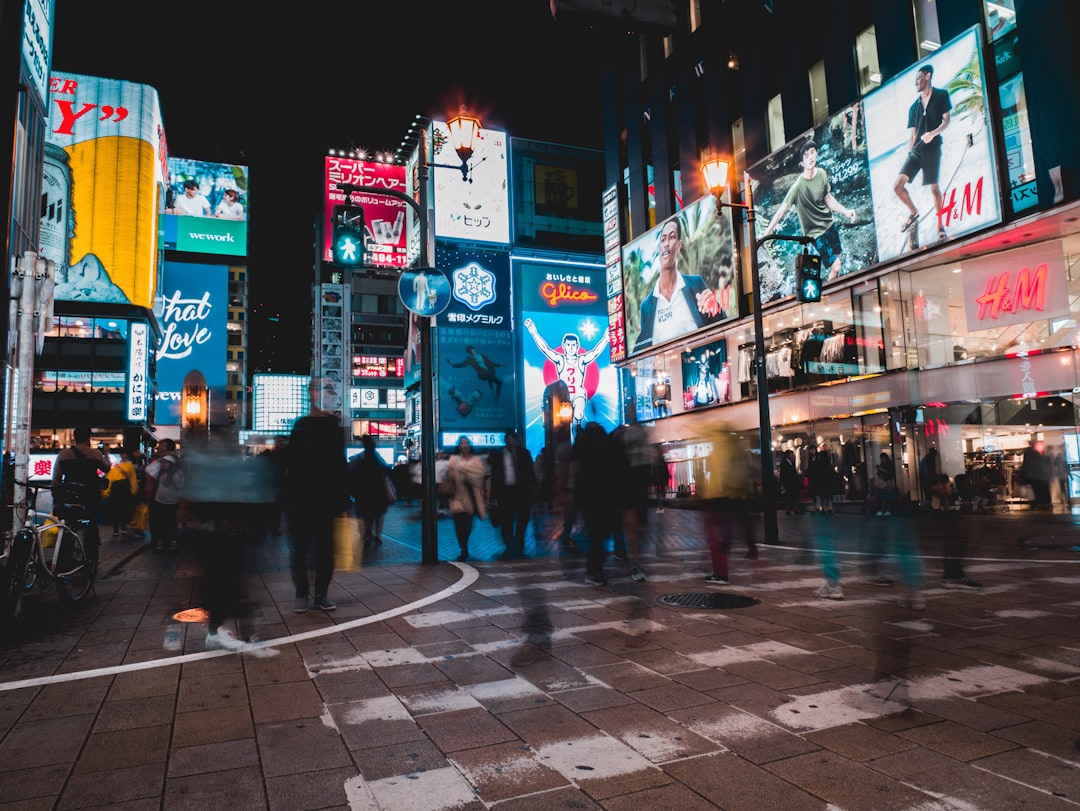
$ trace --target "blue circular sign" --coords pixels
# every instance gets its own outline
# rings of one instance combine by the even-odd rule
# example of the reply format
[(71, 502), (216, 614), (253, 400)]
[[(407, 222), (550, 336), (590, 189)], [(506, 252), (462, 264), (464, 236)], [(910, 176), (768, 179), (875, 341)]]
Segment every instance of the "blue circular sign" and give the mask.
[(401, 301), (408, 310), (420, 316), (434, 316), (444, 311), (450, 302), (451, 292), (451, 284), (446, 275), (438, 269), (427, 267), (408, 269), (399, 278), (398, 290)]

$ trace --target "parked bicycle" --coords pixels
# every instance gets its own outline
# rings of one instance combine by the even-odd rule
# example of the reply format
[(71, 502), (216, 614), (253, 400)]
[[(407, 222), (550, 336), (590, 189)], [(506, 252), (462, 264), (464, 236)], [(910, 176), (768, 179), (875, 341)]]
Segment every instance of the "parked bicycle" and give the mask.
[(60, 598), (66, 603), (77, 603), (93, 590), (96, 564), (87, 557), (83, 541), (90, 519), (90, 515), (70, 517), (65, 521), (51, 514), (38, 511), (36, 507), (39, 491), (48, 488), (47, 484), (15, 482), (25, 488), (25, 498), (15, 509), (15, 528), (5, 533), (0, 581), (0, 622), (5, 622), (20, 615), (22, 596), (35, 588), (42, 589), (54, 584)]

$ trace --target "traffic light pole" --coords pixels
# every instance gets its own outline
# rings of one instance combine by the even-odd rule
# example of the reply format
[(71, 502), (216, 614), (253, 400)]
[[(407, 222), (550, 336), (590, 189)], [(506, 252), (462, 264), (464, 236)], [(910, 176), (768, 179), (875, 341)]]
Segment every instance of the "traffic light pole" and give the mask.
[[(421, 362), (421, 452), (422, 486), (421, 513), (421, 550), (423, 564), (438, 563), (437, 510), (435, 476), (435, 437), (432, 335), (432, 317), (421, 316), (422, 326), (420, 337)], [(401, 200), (411, 207), (417, 215), (420, 232), (420, 261), (428, 267), (433, 266), (429, 248), (427, 205), (427, 190), (428, 170), (423, 133), (421, 133), (419, 170), (420, 190), (420, 203), (404, 192), (393, 189), (343, 183), (337, 184), (350, 200), (354, 191), (388, 196)]]

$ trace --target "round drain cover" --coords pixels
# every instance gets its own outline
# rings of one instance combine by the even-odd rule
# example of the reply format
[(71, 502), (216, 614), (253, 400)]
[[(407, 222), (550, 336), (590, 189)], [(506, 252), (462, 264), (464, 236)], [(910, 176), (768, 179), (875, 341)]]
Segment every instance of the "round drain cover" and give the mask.
[(682, 593), (666, 595), (659, 598), (659, 602), (668, 605), (699, 609), (731, 609), (748, 607), (758, 604), (760, 600), (736, 594), (711, 593)]

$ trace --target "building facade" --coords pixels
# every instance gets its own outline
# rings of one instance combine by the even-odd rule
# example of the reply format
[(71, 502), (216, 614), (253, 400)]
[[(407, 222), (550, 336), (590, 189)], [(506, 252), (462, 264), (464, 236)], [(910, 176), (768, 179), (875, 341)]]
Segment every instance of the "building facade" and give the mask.
[[(711, 4), (678, 1), (675, 26), (642, 25), (638, 34), (598, 34), (597, 45), (610, 50), (605, 106), (606, 174), (622, 230), (611, 334), (626, 340), (621, 369), (627, 419), (652, 423), (672, 465), (672, 488), (693, 492), (704, 471), (695, 437), (706, 435), (705, 423), (722, 418), (754, 437), (759, 427), (753, 309), (761, 301), (772, 454), (794, 449), (800, 465), (820, 451), (829, 453), (843, 478), (842, 499), (862, 503), (872, 495), (875, 466), (883, 452), (895, 459), (901, 497), (923, 501), (940, 475), (982, 482), (998, 504), (1025, 505), (1032, 495), (1020, 470), (1025, 450), (1033, 446), (1055, 465), (1054, 501), (1063, 505), (1080, 496), (1076, 398), (1080, 388), (1080, 212), (1076, 139), (1080, 94), (1074, 24), (1063, 2), (948, 0), (866, 4), (839, 0), (822, 4)], [(684, 259), (716, 295), (718, 314), (659, 340), (638, 341), (650, 316), (641, 304), (653, 296), (663, 226), (675, 221), (681, 230)], [(820, 302), (801, 302), (796, 294), (795, 254), (804, 250), (822, 256), (824, 290)], [(719, 153), (734, 161), (733, 186), (718, 212), (698, 168)], [(909, 162), (924, 132), (935, 153)], [(947, 93), (945, 129), (929, 124), (943, 102)], [(807, 247), (778, 236), (812, 237)], [(932, 448), (940, 461), (922, 465)]]

